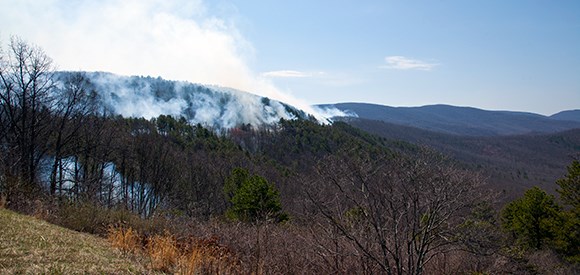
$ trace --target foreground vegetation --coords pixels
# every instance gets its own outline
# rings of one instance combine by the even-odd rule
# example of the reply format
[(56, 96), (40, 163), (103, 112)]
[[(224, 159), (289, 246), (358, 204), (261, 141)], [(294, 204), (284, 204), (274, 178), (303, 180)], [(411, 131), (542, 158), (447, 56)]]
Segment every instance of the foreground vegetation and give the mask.
[[(8, 208), (37, 216), (64, 227), (107, 237), (114, 246), (125, 253), (147, 256), (149, 269), (165, 272), (229, 273), (378, 274), (537, 273), (575, 273), (577, 257), (577, 215), (556, 205), (554, 199), (537, 190), (541, 200), (529, 200), (530, 194), (501, 211), (501, 203), (477, 173), (459, 168), (456, 162), (428, 149), (403, 142), (378, 138), (344, 124), (322, 125), (306, 119), (280, 120), (277, 124), (258, 127), (244, 125), (219, 133), (201, 125), (192, 125), (185, 119), (162, 115), (154, 119), (124, 118), (113, 115), (101, 101), (90, 80), (82, 73), (52, 73), (50, 59), (40, 50), (14, 38), (6, 54), (0, 55), (0, 198)], [(540, 201), (541, 206), (557, 217), (566, 217), (560, 227), (568, 230), (550, 231), (556, 224), (549, 225), (540, 239), (530, 233), (527, 218), (530, 202)], [(563, 201), (577, 201), (578, 176), (573, 168), (568, 180), (560, 182)], [(19, 239), (2, 240), (2, 245)]]
[(133, 256), (123, 255), (120, 251), (113, 249), (106, 240), (89, 234), (77, 232), (53, 225), (33, 217), (21, 215), (5, 209), (0, 209), (0, 273), (5, 274), (127, 274), (143, 273), (147, 271), (145, 265)]

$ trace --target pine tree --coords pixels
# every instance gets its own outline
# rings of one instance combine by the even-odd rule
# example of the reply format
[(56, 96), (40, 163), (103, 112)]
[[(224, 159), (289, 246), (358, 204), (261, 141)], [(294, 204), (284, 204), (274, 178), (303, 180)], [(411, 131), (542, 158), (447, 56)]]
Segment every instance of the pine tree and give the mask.
[(232, 175), (227, 179), (223, 189), (231, 205), (226, 214), (229, 218), (251, 223), (260, 222), (280, 222), (288, 219), (287, 215), (282, 210), (279, 193), (273, 185), (267, 182), (266, 178), (256, 175), (250, 176), (247, 170), (241, 168), (237, 168), (232, 171)]
[(564, 254), (569, 261), (575, 263), (580, 263), (580, 163), (578, 160), (574, 160), (570, 166), (568, 166), (568, 172), (565, 178), (557, 180), (556, 184), (561, 188), (557, 190), (560, 195), (560, 198), (564, 204), (570, 206), (569, 210), (562, 212), (563, 223), (559, 230), (558, 238), (555, 243), (556, 250)]
[(537, 187), (534, 187), (525, 192), (523, 197), (508, 204), (502, 211), (502, 227), (513, 235), (517, 242), (526, 247), (536, 249), (540, 249), (546, 244), (552, 241), (557, 235), (558, 228), (561, 224), (560, 206), (555, 201), (554, 196), (548, 194), (543, 190)]
[(560, 179), (555, 182), (561, 188), (557, 190), (560, 195), (561, 200), (567, 205), (571, 206), (576, 213), (580, 215), (580, 163), (578, 160), (574, 160), (571, 165), (567, 167), (568, 173), (565, 178)]

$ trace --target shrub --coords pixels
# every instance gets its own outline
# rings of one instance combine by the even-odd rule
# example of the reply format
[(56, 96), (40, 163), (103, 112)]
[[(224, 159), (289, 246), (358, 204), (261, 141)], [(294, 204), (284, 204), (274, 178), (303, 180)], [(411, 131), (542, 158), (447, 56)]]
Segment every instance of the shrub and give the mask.
[(58, 206), (57, 213), (48, 221), (76, 231), (85, 232), (102, 236), (107, 236), (109, 232), (109, 225), (120, 226), (124, 228), (131, 228), (146, 235), (150, 235), (159, 234), (165, 231), (169, 226), (166, 220), (161, 217), (154, 217), (147, 219), (143, 219), (138, 215), (124, 209), (110, 209), (90, 203), (85, 203), (63, 202)]

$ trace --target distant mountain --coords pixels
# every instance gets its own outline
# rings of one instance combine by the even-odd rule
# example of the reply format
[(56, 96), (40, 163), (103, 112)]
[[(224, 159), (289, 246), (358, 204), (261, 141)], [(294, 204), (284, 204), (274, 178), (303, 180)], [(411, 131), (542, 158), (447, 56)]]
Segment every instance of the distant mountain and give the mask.
[[(233, 89), (215, 86), (211, 86), (179, 81), (172, 81), (159, 78), (135, 76), (121, 76), (104, 72), (80, 72), (89, 80), (97, 94), (101, 105), (112, 113), (128, 117), (143, 117), (148, 119), (162, 115), (172, 115), (176, 117), (183, 117), (193, 124), (201, 124), (216, 129), (225, 129), (235, 127), (244, 124), (250, 124), (257, 127), (275, 123), (283, 119), (309, 119), (308, 114), (303, 111), (282, 102)], [(58, 79), (64, 79), (66, 76), (78, 72), (57, 72)]]
[(481, 171), (486, 178), (500, 190), (504, 189), (511, 195), (519, 193), (532, 186), (537, 185), (548, 190), (554, 191), (555, 186), (554, 181), (566, 174), (566, 167), (574, 157), (580, 157), (580, 128), (557, 133), (530, 135), (476, 137), (453, 135), (429, 131), (413, 127), (394, 124), (381, 121), (358, 118), (343, 118), (342, 120), (357, 128), (390, 140), (395, 143), (400, 140), (414, 144), (427, 146), (449, 155), (473, 169)]
[(552, 117), (531, 113), (503, 111), (490, 111), (467, 107), (459, 107), (447, 105), (433, 105), (418, 107), (393, 107), (363, 103), (338, 103), (340, 104), (318, 105), (317, 108), (336, 108), (347, 113), (354, 113), (360, 118), (383, 121), (389, 123), (414, 127), (441, 133), (468, 136), (489, 136), (512, 135), (539, 133), (553, 133), (571, 129), (580, 128), (580, 120), (573, 119), (578, 116), (577, 111), (563, 112)]
[(550, 117), (550, 118), (560, 120), (573, 121), (580, 122), (580, 109), (576, 110), (572, 110), (564, 111), (558, 113), (551, 116)]

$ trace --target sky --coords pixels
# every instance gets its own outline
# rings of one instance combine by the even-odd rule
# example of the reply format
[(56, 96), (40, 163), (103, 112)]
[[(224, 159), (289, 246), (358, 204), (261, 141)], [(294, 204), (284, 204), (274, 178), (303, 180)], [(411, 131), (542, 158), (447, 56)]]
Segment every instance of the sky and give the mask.
[(431, 104), (448, 104), (494, 110), (526, 111), (548, 115), (564, 110), (580, 108), (580, 1), (572, 0), (399, 1), (381, 0), (320, 0), (316, 1), (238, 0), (100, 0), (0, 0), (0, 42), (5, 51), (11, 36), (15, 35), (42, 48), (53, 60), (59, 70), (107, 71), (123, 75), (145, 75), (230, 87), (284, 101), (303, 108), (311, 104), (347, 102), (364, 102), (395, 106), (419, 106)]

